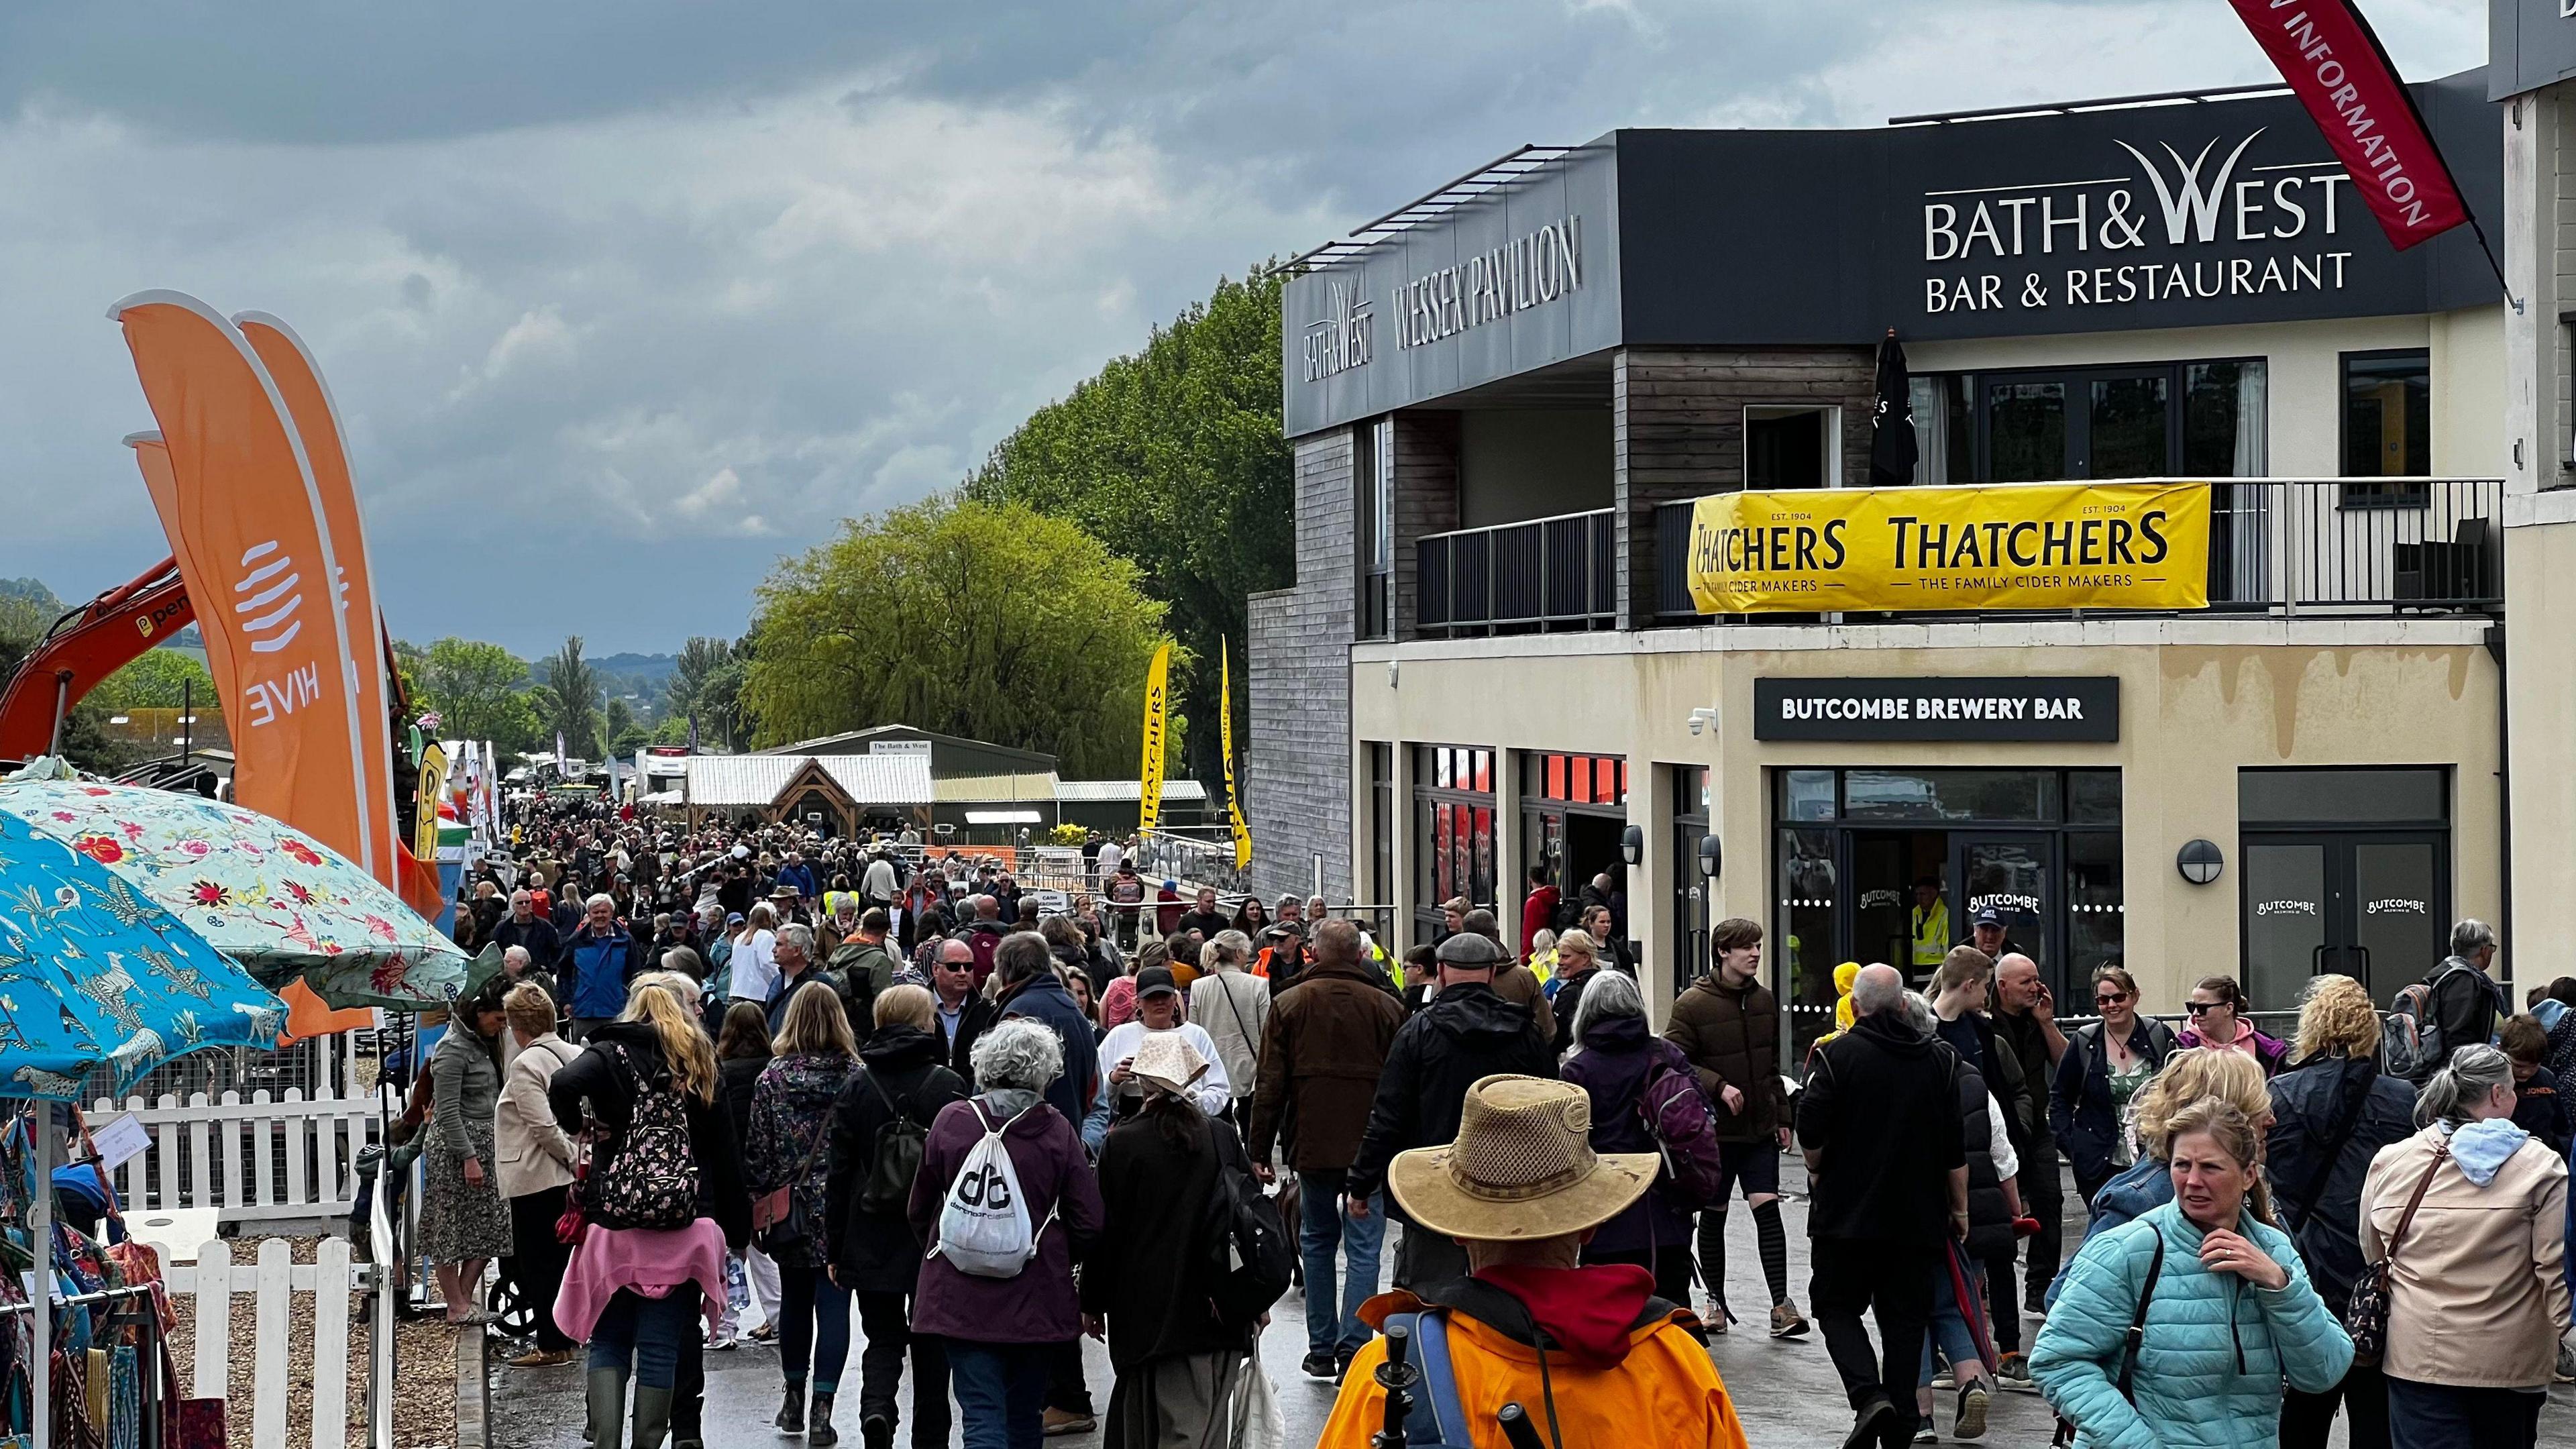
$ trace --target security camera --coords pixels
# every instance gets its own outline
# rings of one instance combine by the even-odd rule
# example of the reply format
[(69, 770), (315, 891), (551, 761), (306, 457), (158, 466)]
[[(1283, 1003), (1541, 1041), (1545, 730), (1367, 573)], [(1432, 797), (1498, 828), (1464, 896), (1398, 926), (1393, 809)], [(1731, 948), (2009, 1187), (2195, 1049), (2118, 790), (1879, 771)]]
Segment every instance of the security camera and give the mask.
[(1689, 712), (1687, 723), (1692, 735), (1699, 736), (1717, 718), (1717, 710), (1707, 707), (1696, 707)]

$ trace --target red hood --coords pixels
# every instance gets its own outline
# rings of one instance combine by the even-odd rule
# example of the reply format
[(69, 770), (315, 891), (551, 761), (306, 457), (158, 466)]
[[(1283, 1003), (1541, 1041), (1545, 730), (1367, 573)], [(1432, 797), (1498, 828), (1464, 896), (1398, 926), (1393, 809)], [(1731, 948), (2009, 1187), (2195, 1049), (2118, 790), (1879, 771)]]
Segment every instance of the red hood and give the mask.
[(1473, 1276), (1506, 1292), (1526, 1306), (1541, 1329), (1584, 1367), (1602, 1370), (1620, 1365), (1630, 1349), (1630, 1335), (1655, 1287), (1651, 1272), (1635, 1265), (1604, 1265), (1570, 1270), (1497, 1265), (1480, 1271)]

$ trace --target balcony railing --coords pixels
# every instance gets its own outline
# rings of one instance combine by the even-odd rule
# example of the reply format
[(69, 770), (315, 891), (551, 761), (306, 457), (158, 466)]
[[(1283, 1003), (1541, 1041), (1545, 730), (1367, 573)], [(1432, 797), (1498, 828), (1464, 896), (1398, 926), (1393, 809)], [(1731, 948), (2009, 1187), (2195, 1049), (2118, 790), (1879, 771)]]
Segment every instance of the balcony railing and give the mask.
[(1417, 630), (1426, 637), (1460, 637), (1499, 633), (1612, 628), (1616, 621), (1613, 512), (1607, 509), (1427, 536), (1417, 541)]
[[(2276, 616), (2501, 613), (2503, 601), (2503, 482), (2498, 479), (2256, 479), (2213, 482), (2207, 612)], [(1653, 520), (1656, 581), (1654, 624), (1809, 622), (1812, 614), (1701, 616), (1690, 597), (1689, 548), (1693, 502), (1658, 505)], [(1967, 610), (1906, 615), (1872, 614), (1870, 618), (2115, 616), (2157, 611), (2092, 609), (2079, 611)]]

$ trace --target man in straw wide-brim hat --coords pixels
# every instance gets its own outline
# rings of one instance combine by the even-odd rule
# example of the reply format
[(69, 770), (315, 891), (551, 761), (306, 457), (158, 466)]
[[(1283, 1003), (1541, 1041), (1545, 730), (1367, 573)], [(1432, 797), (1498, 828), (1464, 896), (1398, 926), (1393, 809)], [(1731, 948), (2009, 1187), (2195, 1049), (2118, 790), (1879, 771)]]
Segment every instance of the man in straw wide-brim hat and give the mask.
[[(1580, 1266), (1581, 1248), (1596, 1229), (1651, 1189), (1660, 1167), (1656, 1153), (1597, 1155), (1590, 1146), (1591, 1100), (1581, 1087), (1537, 1077), (1495, 1074), (1471, 1086), (1454, 1142), (1398, 1153), (1388, 1170), (1388, 1185), (1412, 1222), (1454, 1238), (1467, 1250), (1470, 1276), (1371, 1298), (1361, 1316), (1381, 1331), (1392, 1313), (1438, 1312), (1444, 1321), (1456, 1397), (1478, 1442), (1499, 1440), (1494, 1418), (1506, 1404), (1520, 1404), (1551, 1449), (1581, 1449), (1630, 1441), (1645, 1432), (1657, 1446), (1744, 1449), (1745, 1436), (1690, 1310), (1654, 1296), (1651, 1273), (1633, 1265)], [(1317, 1449), (1363, 1449), (1384, 1425), (1384, 1391), (1374, 1380), (1388, 1341), (1381, 1335), (1354, 1359)], [(1430, 1401), (1428, 1384), (1414, 1389), (1417, 1404)]]

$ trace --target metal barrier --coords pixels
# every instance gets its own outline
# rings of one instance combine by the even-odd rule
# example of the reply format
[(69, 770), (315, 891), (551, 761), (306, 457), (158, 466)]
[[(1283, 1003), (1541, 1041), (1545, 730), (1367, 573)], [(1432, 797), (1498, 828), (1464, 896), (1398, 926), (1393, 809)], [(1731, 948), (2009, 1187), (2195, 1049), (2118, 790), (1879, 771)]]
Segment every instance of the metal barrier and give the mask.
[(1530, 630), (1607, 629), (1616, 623), (1615, 511), (1605, 509), (1427, 536), (1417, 540), (1416, 629), (1429, 637), (1450, 637)]

